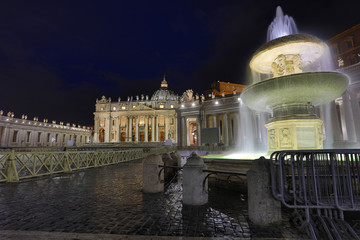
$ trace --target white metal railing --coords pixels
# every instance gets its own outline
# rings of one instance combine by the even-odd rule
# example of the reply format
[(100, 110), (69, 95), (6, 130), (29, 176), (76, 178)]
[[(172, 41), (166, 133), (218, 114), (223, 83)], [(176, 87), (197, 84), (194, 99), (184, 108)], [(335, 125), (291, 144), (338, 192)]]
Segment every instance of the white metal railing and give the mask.
[(27, 178), (65, 172), (70, 172), (76, 170), (104, 166), (143, 158), (142, 149), (132, 150), (98, 151), (47, 151), (25, 152), (16, 152), (12, 150), (0, 152), (0, 182), (15, 182)]

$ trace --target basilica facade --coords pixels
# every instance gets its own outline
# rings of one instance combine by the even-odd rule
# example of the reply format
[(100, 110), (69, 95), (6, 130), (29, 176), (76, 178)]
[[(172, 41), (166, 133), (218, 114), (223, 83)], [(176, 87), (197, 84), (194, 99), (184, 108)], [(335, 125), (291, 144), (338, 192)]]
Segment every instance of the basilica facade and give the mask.
[(129, 97), (123, 102), (119, 97), (118, 101), (113, 101), (109, 98), (102, 97), (101, 99), (96, 101), (94, 123), (94, 142), (98, 143), (107, 142), (133, 142), (138, 143), (143, 142), (145, 143), (170, 141), (177, 144), (177, 116), (175, 111), (178, 107), (179, 96), (169, 90), (165, 76), (159, 88), (151, 97), (142, 95), (134, 97)]

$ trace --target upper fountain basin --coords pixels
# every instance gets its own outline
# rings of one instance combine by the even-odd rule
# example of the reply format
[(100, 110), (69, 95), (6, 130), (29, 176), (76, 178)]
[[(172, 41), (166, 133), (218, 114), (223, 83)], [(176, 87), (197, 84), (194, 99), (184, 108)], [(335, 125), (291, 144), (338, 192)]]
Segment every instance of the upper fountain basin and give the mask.
[(302, 67), (306, 66), (313, 63), (323, 55), (326, 49), (326, 45), (322, 41), (315, 37), (311, 35), (305, 34), (295, 34), (277, 38), (268, 42), (258, 49), (251, 60), (249, 65), (252, 70), (264, 74), (272, 74), (272, 69), (271, 65), (278, 56), (282, 54), (286, 55), (289, 54), (296, 55), (300, 55), (302, 62)]
[(271, 112), (274, 107), (285, 104), (309, 103), (315, 106), (327, 103), (340, 96), (346, 89), (348, 85), (349, 79), (347, 76), (336, 72), (306, 72), (308, 73), (303, 73), (288, 75), (270, 79), (251, 85), (244, 90), (241, 95), (242, 101), (251, 109), (261, 112)]

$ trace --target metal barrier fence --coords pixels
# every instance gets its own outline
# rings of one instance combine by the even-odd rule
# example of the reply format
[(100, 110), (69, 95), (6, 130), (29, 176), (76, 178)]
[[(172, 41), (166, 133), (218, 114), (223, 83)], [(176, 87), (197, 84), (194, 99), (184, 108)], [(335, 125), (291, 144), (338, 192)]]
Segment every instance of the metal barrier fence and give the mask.
[(300, 230), (305, 230), (312, 239), (322, 238), (325, 234), (330, 239), (360, 239), (349, 224), (344, 219), (344, 211), (360, 211), (360, 150), (356, 149), (338, 150), (314, 150), (292, 151), (283, 151), (275, 152), (271, 155), (272, 165), (271, 169), (272, 189), (274, 197), (282, 202), (286, 207), (295, 209), (293, 217), (293, 221), (300, 226)]
[(48, 151), (26, 152), (16, 152), (13, 150), (6, 152), (0, 152), (0, 182), (12, 182), (27, 178), (65, 172), (69, 172), (76, 170), (109, 165), (132, 160), (140, 159), (143, 157), (143, 153), (141, 149), (137, 149), (135, 150), (123, 150), (111, 151), (107, 150), (103, 151), (56, 151), (52, 152)]

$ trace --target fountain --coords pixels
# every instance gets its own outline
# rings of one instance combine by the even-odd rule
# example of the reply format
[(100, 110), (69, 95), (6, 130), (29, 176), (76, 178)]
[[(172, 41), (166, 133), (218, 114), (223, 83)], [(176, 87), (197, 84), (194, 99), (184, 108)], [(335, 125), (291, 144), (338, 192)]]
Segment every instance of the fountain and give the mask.
[(269, 41), (256, 51), (249, 64), (252, 71), (273, 76), (270, 78), (256, 82), (245, 89), (241, 95), (242, 101), (251, 109), (260, 112), (268, 112), (273, 115), (265, 125), (267, 129), (269, 152), (291, 149), (319, 149), (323, 148), (322, 120), (315, 114), (314, 107), (328, 103), (341, 95), (346, 89), (349, 81), (348, 77), (337, 72), (325, 71), (321, 64), (322, 59), (326, 55), (327, 45), (314, 36), (303, 34), (298, 34), (295, 23), (291, 17), (284, 16), (279, 6), (276, 12), (276, 17), (269, 27), (268, 36)]

